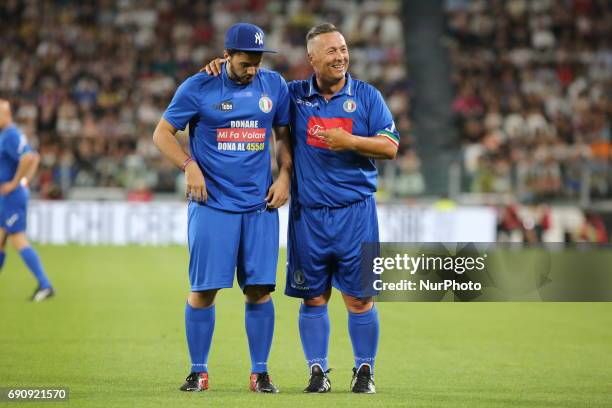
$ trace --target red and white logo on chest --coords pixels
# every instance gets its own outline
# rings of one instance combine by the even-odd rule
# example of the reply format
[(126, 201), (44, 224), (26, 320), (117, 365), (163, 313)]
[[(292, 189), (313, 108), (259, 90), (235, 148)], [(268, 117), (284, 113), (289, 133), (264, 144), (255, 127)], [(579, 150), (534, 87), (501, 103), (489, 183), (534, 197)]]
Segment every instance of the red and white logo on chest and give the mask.
[(341, 128), (352, 135), (352, 119), (348, 118), (324, 118), (311, 116), (308, 120), (306, 133), (306, 141), (308, 145), (325, 149), (329, 149), (328, 145), (322, 137), (317, 134), (323, 130), (337, 128)]

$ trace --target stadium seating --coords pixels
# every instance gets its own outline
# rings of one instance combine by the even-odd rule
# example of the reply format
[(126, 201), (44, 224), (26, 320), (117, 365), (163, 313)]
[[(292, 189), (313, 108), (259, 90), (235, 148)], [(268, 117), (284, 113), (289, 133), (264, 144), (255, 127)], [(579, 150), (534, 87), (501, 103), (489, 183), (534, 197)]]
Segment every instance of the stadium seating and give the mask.
[(449, 45), (453, 63), (453, 80), (457, 91), (453, 105), (463, 142), (464, 191), (484, 193), (514, 193), (522, 201), (546, 201), (562, 199), (577, 199), (582, 191), (595, 198), (612, 196), (610, 113), (609, 89), (612, 76), (612, 51), (610, 47), (612, 6), (609, 1), (589, 0), (558, 1), (546, 0), (529, 1), (514, 0), (510, 1), (447, 1), (446, 8)]
[[(399, 2), (353, 1), (218, 1), (200, 2), (155, 0), (151, 1), (92, 2), (68, 2), (57, 8), (50, 2), (4, 2), (0, 6), (2, 48), (0, 52), (0, 95), (12, 100), (16, 107), (16, 119), (43, 157), (36, 189), (43, 198), (69, 198), (89, 187), (123, 188), (132, 197), (150, 197), (149, 191), (182, 195), (181, 173), (161, 157), (151, 140), (153, 130), (179, 83), (222, 52), (224, 30), (235, 21), (248, 21), (262, 26), (268, 35), (268, 44), (282, 52), (266, 59), (265, 65), (281, 72), (288, 80), (308, 77), (312, 71), (305, 57), (305, 34), (312, 25), (327, 21), (334, 23), (343, 31), (351, 47), (351, 71), (355, 76), (371, 82), (380, 88), (386, 96), (404, 138), (402, 148), (404, 168), (418, 171), (418, 160), (409, 145), (408, 91), (403, 56), (402, 24), (398, 14)], [(410, 189), (411, 183), (405, 183), (404, 189)]]

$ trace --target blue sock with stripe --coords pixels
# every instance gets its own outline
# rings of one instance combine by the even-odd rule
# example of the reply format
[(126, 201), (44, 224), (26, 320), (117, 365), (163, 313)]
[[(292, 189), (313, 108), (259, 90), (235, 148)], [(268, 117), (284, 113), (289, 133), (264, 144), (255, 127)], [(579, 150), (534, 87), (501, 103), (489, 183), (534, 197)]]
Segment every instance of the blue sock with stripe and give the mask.
[(377, 311), (374, 304), (371, 309), (364, 313), (355, 313), (349, 312), (348, 321), (348, 327), (353, 349), (355, 361), (355, 367), (358, 369), (362, 364), (366, 364), (370, 365), (373, 374), (375, 358), (377, 352), (379, 337), (379, 320)]
[(215, 305), (205, 308), (195, 308), (187, 303), (185, 309), (185, 317), (186, 335), (189, 352), (191, 360), (191, 372), (208, 372), (207, 362), (215, 326)]
[(4, 264), (6, 256), (6, 253), (4, 251), (0, 251), (0, 270), (1, 270)]
[(328, 355), (330, 332), (330, 324), (327, 304), (320, 306), (309, 306), (302, 304), (300, 308), (299, 317), (299, 329), (302, 345), (309, 369), (315, 364), (319, 364), (325, 372), (328, 370)]
[(41, 289), (50, 288), (51, 285), (45, 273), (40, 260), (35, 250), (31, 247), (25, 247), (19, 252), (25, 264), (35, 277), (38, 282)]
[(269, 299), (267, 302), (258, 304), (252, 303), (245, 303), (245, 325), (248, 341), (252, 368), (251, 373), (260, 373), (268, 371), (267, 363), (271, 348), (274, 330), (275, 318), (275, 311), (272, 299)]

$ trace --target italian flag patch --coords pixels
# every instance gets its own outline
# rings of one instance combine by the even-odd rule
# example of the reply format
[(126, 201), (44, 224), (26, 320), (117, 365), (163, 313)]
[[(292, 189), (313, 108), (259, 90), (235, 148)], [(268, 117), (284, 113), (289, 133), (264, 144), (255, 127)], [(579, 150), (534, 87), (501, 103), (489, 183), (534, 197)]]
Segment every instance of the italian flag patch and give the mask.
[(399, 137), (393, 133), (386, 130), (379, 130), (376, 135), (385, 137), (396, 146), (399, 146)]

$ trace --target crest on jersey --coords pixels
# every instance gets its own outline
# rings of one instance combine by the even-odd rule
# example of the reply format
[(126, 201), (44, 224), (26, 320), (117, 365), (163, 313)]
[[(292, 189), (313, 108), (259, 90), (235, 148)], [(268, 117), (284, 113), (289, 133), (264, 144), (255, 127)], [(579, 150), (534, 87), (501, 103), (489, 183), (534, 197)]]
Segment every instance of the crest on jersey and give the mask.
[(259, 100), (259, 107), (261, 111), (265, 113), (269, 113), (272, 109), (273, 103), (271, 99), (267, 96), (263, 95)]
[(347, 99), (343, 104), (343, 108), (345, 112), (350, 113), (354, 112), (356, 109), (357, 108), (356, 103), (353, 99)]

